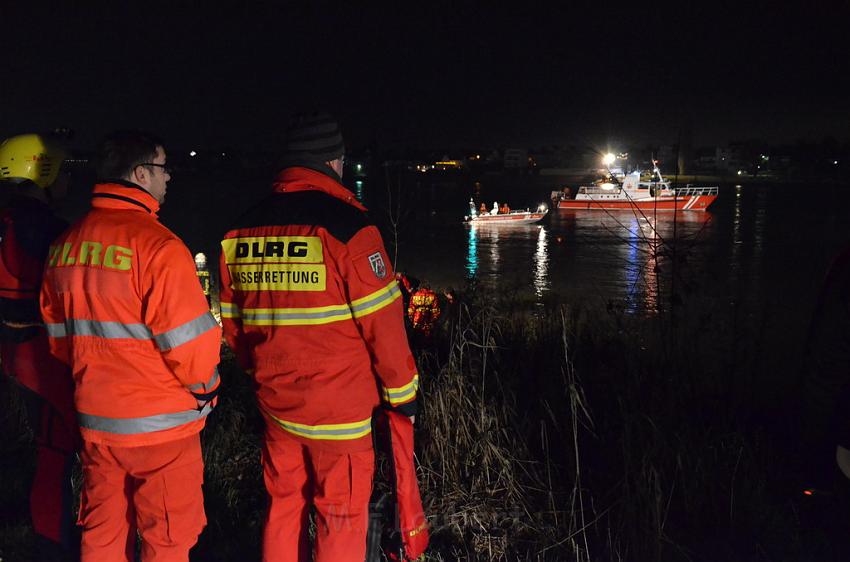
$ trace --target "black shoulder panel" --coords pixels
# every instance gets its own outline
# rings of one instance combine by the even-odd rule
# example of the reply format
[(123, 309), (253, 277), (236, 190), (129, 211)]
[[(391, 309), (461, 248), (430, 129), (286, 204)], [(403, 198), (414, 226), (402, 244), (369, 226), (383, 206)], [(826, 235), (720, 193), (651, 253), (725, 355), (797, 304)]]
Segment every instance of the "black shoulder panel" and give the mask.
[(330, 195), (316, 191), (301, 191), (292, 193), (274, 193), (249, 210), (232, 225), (230, 230), (279, 225), (307, 225), (325, 228), (330, 235), (343, 243), (347, 243), (360, 229), (373, 224), (364, 212)]

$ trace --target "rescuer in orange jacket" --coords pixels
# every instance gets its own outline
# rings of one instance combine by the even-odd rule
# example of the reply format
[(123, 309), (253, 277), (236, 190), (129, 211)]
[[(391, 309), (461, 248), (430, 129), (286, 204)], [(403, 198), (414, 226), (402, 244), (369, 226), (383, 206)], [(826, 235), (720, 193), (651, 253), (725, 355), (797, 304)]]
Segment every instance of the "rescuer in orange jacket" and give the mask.
[(49, 335), (51, 353), (71, 366), (75, 385), (75, 402), (83, 440), (82, 459), (84, 479), (79, 520), (83, 528), (81, 552), (83, 562), (132, 560), (136, 526), (142, 539), (142, 557), (145, 562), (184, 561), (206, 522), (201, 488), (203, 472), (199, 435), (219, 388), (218, 367), (221, 330), (211, 315), (197, 279), (193, 259), (183, 242), (156, 219), (170, 176), (162, 143), (147, 134), (122, 131), (107, 138), (100, 147), (98, 174), (104, 180), (93, 188), (92, 208), (87, 215), (58, 238), (50, 248), (41, 295), (41, 308)]
[(396, 272), (395, 276), (397, 283), (402, 295), (402, 310), (406, 311), (408, 308), (411, 295), (419, 288), (419, 280), (416, 278), (400, 272)]
[(372, 412), (379, 404), (412, 417), (415, 413), (418, 377), (404, 329), (401, 296), (379, 233), (365, 215), (366, 210), (340, 182), (343, 168), (343, 141), (337, 123), (327, 113), (297, 115), (289, 127), (284, 167), (273, 184), (273, 194), (245, 214), (224, 237), (220, 264), (221, 306), (225, 338), (245, 369), (255, 378), (259, 404), (266, 418), (263, 452), (264, 479), (270, 498), (263, 539), (263, 561), (311, 561), (306, 519), (311, 502), (316, 507), (316, 562), (364, 561), (368, 512), (374, 464), (371, 424)]
[(427, 287), (421, 287), (411, 294), (407, 312), (411, 325), (415, 332), (427, 338), (429, 338), (440, 316), (441, 312), (437, 293)]
[(79, 445), (79, 434), (73, 407), (73, 384), (68, 367), (49, 355), (47, 337), (38, 306), (43, 266), (51, 241), (67, 227), (67, 223), (55, 216), (49, 204), (65, 195), (66, 178), (58, 173), (64, 157), (54, 139), (32, 133), (9, 138), (0, 145), (0, 289), (0, 360), (4, 373), (21, 385), (25, 405), (36, 443), (36, 469), (30, 493), (30, 513), (37, 540), (38, 559), (44, 561), (70, 559), (76, 549), (72, 536), (71, 473), (75, 452)]

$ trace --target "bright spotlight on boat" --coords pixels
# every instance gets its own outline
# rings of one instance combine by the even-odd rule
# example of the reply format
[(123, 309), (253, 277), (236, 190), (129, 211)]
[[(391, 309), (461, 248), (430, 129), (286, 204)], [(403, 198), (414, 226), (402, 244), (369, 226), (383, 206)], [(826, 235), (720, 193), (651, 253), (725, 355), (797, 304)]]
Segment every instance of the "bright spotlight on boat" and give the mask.
[(197, 152), (193, 150), (188, 154), (192, 157), (195, 157), (197, 154)]
[(545, 211), (547, 208), (548, 207), (544, 204), (540, 204), (538, 207), (538, 211), (541, 212)]
[(612, 164), (615, 161), (616, 157), (614, 154), (610, 153), (604, 155), (603, 160), (602, 160), (604, 165), (608, 166)]

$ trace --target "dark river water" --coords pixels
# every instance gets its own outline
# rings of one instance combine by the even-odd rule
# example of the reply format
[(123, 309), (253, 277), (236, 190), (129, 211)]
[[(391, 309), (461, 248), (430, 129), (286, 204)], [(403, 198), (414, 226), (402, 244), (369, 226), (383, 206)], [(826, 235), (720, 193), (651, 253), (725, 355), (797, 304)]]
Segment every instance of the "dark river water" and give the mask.
[[(764, 330), (778, 361), (789, 360), (801, 347), (817, 291), (833, 256), (850, 242), (849, 208), (841, 203), (850, 191), (850, 185), (721, 184), (719, 198), (708, 212), (665, 212), (646, 216), (626, 211), (552, 211), (540, 224), (508, 227), (472, 227), (461, 224), (470, 198), (488, 203), (506, 201), (515, 209), (538, 206), (559, 183), (549, 178), (491, 179), (387, 176), (380, 182), (365, 178), (346, 178), (346, 184), (369, 206), (371, 216), (379, 225), (396, 268), (436, 288), (461, 288), (472, 278), (481, 286), (516, 292), (529, 301), (541, 304), (556, 301), (619, 309), (634, 315), (651, 315), (668, 302), (671, 291), (696, 308), (720, 310), (730, 306), (740, 307), (742, 317), (750, 318), (756, 330)], [(231, 221), (268, 192), (269, 176), (251, 178), (232, 171), (200, 177), (189, 170), (172, 178), (160, 220), (182, 237), (193, 252), (204, 251), (215, 265), (219, 240)], [(78, 178), (72, 185), (72, 196), (64, 212), (72, 220), (86, 209), (91, 181)]]
[[(445, 185), (414, 202), (421, 211), (413, 228), (400, 227), (397, 267), (437, 287), (459, 287), (472, 277), (481, 285), (517, 292), (540, 306), (560, 302), (648, 317), (670, 304), (673, 291), (687, 314), (712, 316), (715, 334), (729, 324), (757, 370), (784, 378), (793, 375), (801, 359), (817, 293), (833, 257), (850, 242), (850, 216), (841, 202), (850, 191), (850, 185), (721, 184), (719, 197), (708, 212), (662, 212), (647, 215), (626, 211), (552, 211), (540, 224), (514, 227), (470, 227), (461, 223), (470, 194), (478, 201), (508, 200), (512, 208), (534, 207), (545, 201), (550, 188), (545, 183), (515, 192), (482, 182), (445, 197)], [(384, 228), (385, 237), (392, 239), (393, 228)]]
[[(544, 300), (554, 293), (568, 301), (615, 302), (634, 312), (652, 312), (676, 282), (682, 296), (719, 300), (735, 299), (757, 306), (761, 302), (788, 308), (812, 299), (833, 255), (850, 241), (848, 213), (839, 203), (850, 187), (751, 184), (721, 185), (720, 196), (708, 212), (660, 212), (656, 213), (552, 210), (539, 224), (520, 226), (468, 226), (461, 223), (466, 207), (460, 197), (453, 197), (455, 208), (449, 211), (433, 203), (425, 208), (439, 208), (409, 228), (401, 227), (397, 267), (438, 287), (458, 286), (473, 277), (481, 284), (525, 292)], [(544, 190), (525, 195), (519, 203), (511, 202), (513, 208), (534, 207), (545, 200)], [(484, 187), (476, 201), (511, 197), (504, 193), (489, 195)], [(393, 228), (383, 228), (389, 246), (393, 245)], [(671, 265), (675, 253), (676, 271)]]

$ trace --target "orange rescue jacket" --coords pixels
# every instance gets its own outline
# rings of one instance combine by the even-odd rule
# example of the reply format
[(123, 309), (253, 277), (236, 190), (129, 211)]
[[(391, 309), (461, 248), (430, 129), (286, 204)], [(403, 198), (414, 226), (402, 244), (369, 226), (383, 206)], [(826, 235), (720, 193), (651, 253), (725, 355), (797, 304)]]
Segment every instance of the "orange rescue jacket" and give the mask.
[(273, 186), (274, 193), (244, 215), (223, 240), (220, 263), (221, 307), (225, 338), (247, 371), (254, 370), (259, 403), (264, 412), (287, 432), (312, 443), (340, 449), (369, 448), (372, 411), (380, 403), (409, 415), (415, 412), (418, 377), (404, 329), (401, 294), (377, 228), (368, 221), (364, 208), (337, 180), (312, 169), (297, 167), (283, 169)]
[(197, 280), (193, 258), (181, 240), (157, 221), (158, 202), (142, 188), (127, 181), (95, 185), (90, 212), (59, 237), (50, 248), (41, 294), (41, 309), (48, 332), (52, 353), (71, 366), (76, 386), (75, 399), (82, 436), (87, 441), (117, 446), (136, 446), (157, 444), (185, 437), (201, 430), (211, 405), (198, 409), (198, 402), (213, 398), (219, 387), (217, 367), (222, 332), (212, 315)]

